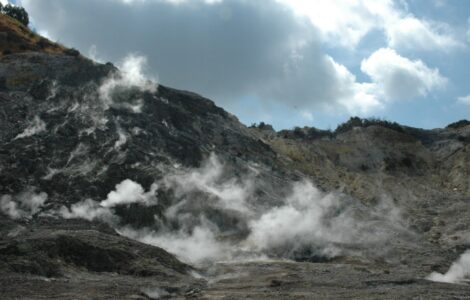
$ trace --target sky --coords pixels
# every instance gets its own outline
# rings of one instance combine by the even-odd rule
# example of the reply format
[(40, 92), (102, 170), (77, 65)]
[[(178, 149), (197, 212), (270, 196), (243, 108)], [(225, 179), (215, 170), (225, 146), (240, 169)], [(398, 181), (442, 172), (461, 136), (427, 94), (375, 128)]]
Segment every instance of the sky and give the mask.
[(272, 124), (277, 130), (299, 126), (312, 126), (323, 129), (333, 129), (351, 116), (376, 117), (415, 127), (430, 128), (441, 127), (464, 118), (470, 119), (470, 1), (463, 0), (188, 0), (15, 0), (16, 4), (24, 6), (29, 13), (34, 29), (53, 40), (78, 49), (85, 55), (102, 62), (110, 61), (118, 65), (129, 54), (146, 57), (146, 74), (165, 85), (199, 93), (235, 115), (246, 125), (263, 121)]

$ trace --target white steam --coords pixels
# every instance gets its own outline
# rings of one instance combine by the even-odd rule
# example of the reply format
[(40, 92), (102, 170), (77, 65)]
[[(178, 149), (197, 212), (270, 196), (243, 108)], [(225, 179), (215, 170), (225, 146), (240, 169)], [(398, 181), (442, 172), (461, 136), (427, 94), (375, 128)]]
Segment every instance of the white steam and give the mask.
[(128, 227), (117, 230), (120, 234), (144, 243), (160, 247), (176, 255), (182, 260), (189, 263), (195, 263), (199, 264), (211, 261), (217, 261), (230, 259), (232, 255), (232, 249), (230, 244), (219, 241), (216, 235), (217, 230), (213, 226), (213, 225), (207, 223), (195, 226), (189, 233), (186, 229), (175, 232), (171, 231), (155, 231), (146, 229), (142, 230), (135, 230)]
[(201, 192), (207, 195), (207, 201), (213, 202), (215, 206), (225, 209), (233, 210), (245, 213), (249, 213), (249, 208), (245, 202), (253, 192), (253, 178), (250, 176), (241, 182), (233, 178), (223, 178), (224, 172), (224, 167), (217, 157), (212, 153), (207, 161), (203, 164), (201, 168), (177, 173), (173, 175), (167, 175), (163, 181), (165, 186), (172, 188), (175, 192), (175, 196), (179, 198), (183, 198), (196, 192)]
[(115, 143), (114, 145), (114, 149), (119, 149), (125, 144), (126, 144), (128, 138), (126, 132), (118, 125), (117, 124), (117, 129), (118, 139)]
[(66, 163), (62, 168), (54, 168), (48, 167), (48, 173), (41, 178), (47, 180), (51, 180), (55, 176), (59, 174), (63, 174), (67, 176), (73, 177), (78, 176), (86, 176), (93, 172), (93, 171), (97, 172), (98, 161), (90, 157), (89, 153), (90, 147), (83, 143), (79, 143), (70, 153)]
[(340, 207), (339, 199), (331, 194), (324, 195), (308, 181), (294, 184), (293, 192), (286, 200), (284, 205), (280, 207), (275, 207), (262, 214), (259, 218), (250, 221), (249, 225), (251, 233), (246, 242), (248, 246), (257, 250), (267, 250), (288, 244), (292, 245), (321, 243), (330, 242), (342, 242), (354, 236), (354, 222), (351, 218), (341, 215), (341, 219), (336, 217), (336, 222), (332, 222), (326, 223), (324, 219), (331, 211)]
[(127, 179), (116, 185), (116, 190), (111, 192), (107, 195), (107, 199), (101, 202), (100, 205), (104, 207), (113, 207), (117, 205), (135, 203), (139, 202), (140, 203), (149, 204), (151, 203), (156, 204), (157, 200), (155, 195), (158, 188), (158, 184), (153, 184), (150, 189), (150, 191), (146, 193), (141, 185), (131, 180)]
[(37, 116), (35, 116), (35, 117), (29, 126), (21, 133), (17, 135), (14, 139), (19, 139), (32, 136), (46, 130), (46, 123)]
[[(136, 230), (128, 227), (120, 230), (121, 234), (165, 249), (179, 256), (182, 260), (196, 264), (216, 260), (245, 259), (251, 257), (263, 257), (267, 254), (288, 257), (296, 256), (296, 252), (309, 251), (317, 255), (331, 257), (342, 253), (341, 245), (359, 243), (376, 243), (385, 241), (391, 232), (381, 228), (391, 225), (395, 231), (403, 229), (398, 210), (385, 200), (368, 216), (361, 215), (357, 217), (357, 208), (338, 195), (322, 193), (308, 181), (294, 183), (291, 192), (285, 199), (284, 204), (267, 209), (256, 205), (249, 199), (255, 199), (256, 174), (247, 177), (245, 182), (225, 177), (226, 171), (215, 155), (211, 155), (201, 168), (183, 171), (165, 177), (160, 185), (171, 188), (177, 200), (162, 213), (169, 223), (178, 224), (177, 230), (164, 226), (160, 219), (159, 230)], [(224, 223), (213, 217), (218, 211), (225, 218), (235, 217), (246, 226), (249, 234), (241, 239), (225, 238), (234, 232), (227, 231)], [(198, 197), (202, 192), (203, 198)]]
[(129, 179), (127, 179), (116, 185), (116, 189), (108, 194), (106, 199), (100, 202), (95, 201), (91, 199), (87, 199), (74, 204), (69, 208), (62, 206), (58, 213), (64, 218), (70, 219), (73, 218), (82, 218), (88, 220), (100, 220), (109, 223), (113, 223), (117, 218), (111, 208), (120, 205), (135, 203), (141, 203), (146, 205), (155, 204), (157, 203), (156, 192), (158, 188), (157, 184), (153, 184), (148, 192), (145, 192), (144, 188), (139, 184)]
[(15, 196), (7, 195), (3, 195), (0, 199), (0, 211), (7, 215), (12, 219), (29, 218), (38, 213), (46, 201), (48, 197), (47, 193), (42, 192), (37, 194), (31, 191), (26, 191)]
[(85, 219), (91, 221), (96, 220), (100, 220), (109, 223), (111, 223), (114, 218), (113, 212), (109, 208), (103, 207), (97, 202), (90, 199), (87, 199), (71, 205), (70, 209), (64, 206), (59, 210), (59, 214), (64, 218), (68, 219), (79, 218)]
[[(145, 57), (134, 55), (127, 55), (118, 66), (120, 69), (112, 70), (101, 82), (90, 81), (78, 89), (74, 88), (72, 93), (69, 86), (60, 84), (56, 81), (51, 81), (49, 88), (49, 94), (46, 100), (55, 100), (46, 102), (45, 113), (50, 114), (60, 112), (67, 115), (61, 124), (46, 124), (38, 115), (30, 120), (23, 132), (19, 133), (14, 140), (33, 136), (47, 130), (56, 134), (68, 127), (71, 123), (80, 122), (80, 125), (73, 125), (82, 128), (78, 133), (79, 136), (95, 134), (96, 129), (104, 131), (109, 129), (110, 117), (109, 108), (125, 110), (137, 114), (142, 112), (145, 105), (146, 93), (155, 93), (158, 87), (157, 82), (143, 73), (147, 62)], [(115, 149), (125, 144), (129, 135), (117, 125), (118, 140)]]
[(453, 263), (447, 272), (443, 274), (436, 272), (431, 273), (426, 279), (437, 282), (454, 283), (462, 283), (466, 279), (470, 278), (470, 250), (467, 251), (461, 255), (457, 261)]
[(208, 210), (219, 210), (229, 214), (242, 215), (247, 219), (251, 214), (246, 200), (253, 195), (253, 183), (251, 176), (247, 176), (246, 180), (240, 181), (230, 178), (224, 178), (224, 166), (215, 155), (211, 155), (200, 168), (194, 169), (177, 171), (173, 174), (169, 174), (162, 180), (160, 185), (173, 191), (176, 201), (164, 211), (164, 215), (168, 222), (178, 224), (179, 228), (175, 230), (162, 224), (158, 231), (149, 229), (137, 230), (128, 227), (119, 229), (119, 233), (142, 242), (161, 247), (170, 252), (175, 254), (184, 261), (194, 263), (202, 263), (217, 260), (224, 260), (232, 258), (235, 245), (220, 239), (221, 233), (219, 226), (208, 219), (206, 215)]
[(399, 210), (384, 198), (377, 207), (367, 209), (371, 211), (366, 214), (363, 208), (359, 203), (355, 203), (343, 195), (331, 193), (324, 193), (318, 190), (310, 181), (305, 180), (293, 184), (291, 193), (287, 196), (283, 205), (274, 207), (263, 212), (255, 218), (248, 220), (250, 234), (243, 244), (244, 249), (257, 252), (272, 253), (286, 257), (307, 256), (311, 254), (327, 257), (334, 257), (348, 251), (345, 247), (359, 243), (366, 245), (385, 242), (392, 232), (406, 231), (399, 215)]
[(171, 295), (166, 290), (159, 288), (145, 288), (147, 289), (142, 289), (142, 293), (146, 295), (149, 299), (156, 299), (167, 298)]
[[(215, 155), (211, 155), (207, 161), (198, 169), (186, 169), (176, 168), (155, 184), (146, 193), (141, 185), (128, 179), (116, 185), (116, 189), (108, 194), (107, 199), (100, 202), (88, 200), (72, 205), (70, 209), (62, 208), (61, 214), (67, 218), (73, 217), (91, 220), (97, 219), (113, 224), (120, 234), (153, 245), (158, 246), (176, 255), (185, 262), (200, 264), (208, 262), (224, 260), (243, 260), (270, 256), (302, 259), (311, 255), (325, 257), (332, 257), (343, 254), (355, 254), (347, 249), (349, 245), (356, 249), (358, 244), (367, 245), (371, 248), (388, 240), (391, 235), (406, 229), (401, 220), (399, 211), (391, 203), (386, 201), (374, 208), (364, 207), (353, 199), (339, 194), (321, 192), (307, 180), (295, 183), (279, 189), (286, 189), (287, 195), (281, 203), (260, 205), (256, 189), (261, 183), (256, 170), (247, 175), (243, 181), (228, 175), (227, 167), (219, 161)], [(134, 228), (129, 224), (124, 227), (119, 227), (112, 207), (123, 204), (138, 203), (146, 206), (157, 205), (158, 201), (156, 192), (159, 188), (166, 193), (171, 193), (170, 202), (161, 207), (161, 213), (154, 216), (155, 222), (153, 226), (145, 228)]]
[[(114, 92), (118, 89), (138, 88), (142, 91), (146, 91), (155, 92), (157, 88), (157, 85), (154, 81), (150, 80), (144, 75), (143, 70), (147, 62), (146, 57), (131, 54), (126, 56), (119, 66), (120, 71), (118, 73), (114, 74), (105, 80), (98, 90), (100, 98), (109, 105), (113, 103), (112, 97)], [(140, 108), (136, 108), (136, 112), (140, 110)]]

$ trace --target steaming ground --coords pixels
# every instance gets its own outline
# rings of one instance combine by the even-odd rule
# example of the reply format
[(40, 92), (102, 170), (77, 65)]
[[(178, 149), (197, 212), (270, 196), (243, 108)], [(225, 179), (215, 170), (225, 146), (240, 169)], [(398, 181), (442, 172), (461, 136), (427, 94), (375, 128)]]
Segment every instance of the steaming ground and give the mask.
[[(119, 232), (124, 235), (152, 245), (158, 246), (178, 255), (184, 261), (197, 264), (225, 260), (238, 260), (270, 257), (296, 259), (305, 259), (316, 257), (327, 259), (346, 254), (363, 255), (360, 251), (349, 250), (348, 247), (359, 245), (369, 247), (384, 245), (391, 235), (399, 235), (409, 239), (413, 236), (400, 216), (399, 210), (386, 197), (374, 208), (366, 208), (357, 201), (339, 193), (322, 193), (307, 179), (291, 183), (284, 188), (288, 190), (287, 196), (280, 204), (269, 206), (259, 206), (254, 192), (257, 184), (256, 171), (240, 177), (246, 179), (240, 180), (227, 176), (224, 166), (213, 153), (201, 168), (189, 170), (179, 170), (153, 185), (171, 191), (174, 201), (163, 212), (162, 218), (155, 217), (156, 226), (137, 230), (130, 227), (119, 228)], [(148, 196), (143, 196), (143, 190), (140, 186), (137, 193), (128, 195), (127, 198), (149, 205)], [(100, 203), (105, 207), (111, 196), (129, 192), (120, 188), (127, 180), (116, 187), (116, 191), (109, 194), (107, 199)], [(152, 204), (158, 204), (157, 196)]]
[(36, 194), (32, 188), (23, 192), (19, 194), (14, 196), (10, 195), (4, 195), (0, 197), (0, 211), (7, 215), (13, 219), (30, 218), (39, 212), (41, 208), (47, 200), (47, 194), (43, 192)]
[(469, 282), (470, 278), (470, 250), (468, 250), (461, 255), (457, 261), (453, 263), (449, 269), (445, 274), (441, 274), (437, 272), (431, 273), (426, 279), (437, 282), (454, 283), (460, 283)]
[[(147, 192), (139, 183), (127, 179), (116, 185), (115, 190), (109, 192), (106, 199), (99, 201), (85, 199), (68, 207), (63, 206), (58, 210), (39, 210), (48, 197), (45, 193), (35, 194), (27, 193), (14, 197), (7, 195), (2, 197), (2, 211), (14, 218), (27, 217), (37, 214), (53, 215), (67, 219), (80, 218), (92, 221), (96, 220), (108, 223), (122, 235), (152, 245), (157, 246), (177, 255), (181, 260), (193, 264), (200, 265), (222, 261), (238, 261), (271, 258), (302, 260), (316, 259), (327, 260), (344, 255), (365, 256), (362, 249), (384, 247), (392, 236), (398, 235), (405, 241), (411, 242), (414, 234), (407, 229), (398, 209), (386, 197), (375, 207), (365, 207), (358, 201), (340, 193), (323, 193), (306, 179), (286, 185), (287, 195), (282, 202), (270, 206), (257, 204), (255, 188), (258, 183), (257, 170), (253, 167), (250, 173), (240, 177), (245, 180), (230, 177), (224, 169), (224, 164), (213, 153), (200, 168), (190, 169), (178, 168), (151, 186)], [(171, 193), (173, 201), (166, 205), (159, 215), (154, 215), (154, 225), (142, 228), (135, 228), (130, 225), (123, 225), (114, 208), (132, 205), (155, 207), (160, 205), (159, 193)], [(387, 253), (377, 251), (373, 255), (377, 258)]]
[[(364, 249), (374, 248), (373, 259), (385, 259), (389, 251), (380, 251), (380, 247), (390, 247), (389, 240), (398, 234), (402, 242), (413, 243), (414, 235), (408, 228), (397, 207), (386, 196), (376, 207), (364, 207), (357, 201), (340, 193), (324, 193), (307, 180), (290, 183), (288, 195), (282, 202), (269, 208), (257, 206), (254, 192), (258, 173), (254, 167), (244, 182), (226, 175), (223, 162), (213, 153), (200, 168), (192, 169), (175, 168), (173, 172), (154, 184), (147, 192), (140, 184), (128, 179), (116, 185), (115, 190), (109, 192), (106, 199), (98, 202), (88, 198), (69, 207), (64, 206), (57, 210), (44, 208), (48, 197), (46, 193), (36, 192), (32, 188), (17, 195), (3, 195), (0, 200), (0, 210), (13, 219), (29, 219), (35, 216), (51, 216), (68, 219), (80, 218), (91, 221), (96, 220), (110, 224), (120, 234), (147, 244), (160, 247), (172, 253), (185, 262), (200, 266), (208, 266), (218, 262), (268, 262), (272, 259), (290, 259), (294, 260), (313, 259), (327, 261), (336, 257), (351, 256), (366, 259), (372, 255)], [(149, 207), (159, 205), (159, 191), (171, 192), (175, 200), (165, 209), (160, 217), (155, 215), (155, 225), (143, 228), (134, 228), (129, 225), (123, 226), (114, 208), (121, 206), (138, 205)], [(470, 252), (466, 250), (444, 275), (434, 271), (426, 279), (437, 282), (465, 284), (470, 276)], [(222, 275), (218, 273), (206, 278), (212, 285), (222, 280), (244, 277), (248, 273), (236, 272)], [(143, 290), (146, 295), (170, 295), (164, 290), (157, 288)], [(229, 226), (213, 216), (215, 210), (221, 215), (233, 217)]]

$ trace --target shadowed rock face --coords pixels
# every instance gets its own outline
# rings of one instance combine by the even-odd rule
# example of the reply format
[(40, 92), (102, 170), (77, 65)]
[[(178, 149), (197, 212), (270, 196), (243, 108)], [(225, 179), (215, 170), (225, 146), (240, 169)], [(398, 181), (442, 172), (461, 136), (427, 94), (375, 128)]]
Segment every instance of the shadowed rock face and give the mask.
[[(446, 272), (449, 266), (470, 244), (469, 222), (470, 208), (470, 126), (464, 122), (442, 129), (429, 130), (374, 125), (343, 130), (338, 134), (323, 133), (314, 129), (274, 132), (270, 125), (249, 129), (211, 101), (195, 94), (145, 82), (138, 85), (123, 85), (118, 70), (111, 64), (97, 64), (81, 56), (32, 51), (5, 55), (0, 60), (0, 293), (3, 298), (143, 299), (163, 297), (248, 298), (298, 297), (303, 298), (382, 298), (415, 297), (438, 298), (467, 296), (470, 289), (467, 285), (438, 284), (423, 280), (431, 271)], [(290, 248), (277, 244), (262, 253), (273, 260), (248, 262), (237, 260), (195, 268), (162, 249), (129, 239), (119, 234), (130, 228), (176, 233), (185, 225), (171, 215), (175, 208), (190, 225), (210, 223), (217, 233), (214, 243), (227, 243), (226, 252), (235, 253), (248, 244), (254, 224), (296, 205), (284, 202), (290, 192), (290, 186), (306, 178), (342, 202), (322, 215), (323, 230), (336, 237), (334, 220), (353, 221), (349, 226), (361, 228), (360, 240), (354, 241), (346, 237), (326, 243), (342, 251), (335, 255), (327, 255), (315, 244)], [(64, 218), (63, 210), (87, 199), (101, 209), (107, 208), (102, 200), (111, 201), (115, 190), (126, 180), (141, 184), (140, 201), (122, 203), (105, 211), (112, 218)], [(186, 185), (197, 183), (204, 174), (189, 170), (203, 170), (210, 174), (217, 166), (204, 167), (213, 152), (223, 164), (223, 171), (214, 178), (216, 184), (192, 189)], [(221, 207), (219, 199), (229, 199), (237, 190), (246, 201), (240, 208), (230, 202)], [(172, 184), (175, 174), (194, 174), (179, 185)], [(379, 213), (382, 199), (387, 198), (392, 208)], [(227, 186), (246, 186), (250, 195)], [(373, 243), (365, 243), (368, 232), (376, 238)], [(399, 211), (399, 227), (394, 222), (394, 210)], [(300, 235), (287, 239), (293, 243), (304, 238)], [(118, 198), (127, 202), (135, 193)], [(348, 209), (348, 218), (338, 218)], [(304, 203), (304, 210), (316, 210)], [(281, 225), (272, 232), (285, 230)], [(302, 219), (290, 226), (300, 226)]]
[[(233, 117), (208, 100), (197, 95), (160, 86), (156, 92), (142, 91), (135, 89), (117, 91), (111, 105), (99, 99), (98, 90), (103, 81), (116, 70), (111, 65), (96, 65), (85, 58), (34, 53), (7, 56), (3, 59), (0, 69), (0, 77), (8, 78), (6, 88), (0, 91), (0, 100), (2, 104), (2, 161), (2, 182), (8, 183), (0, 186), (1, 193), (11, 193), (31, 184), (48, 193), (50, 197), (60, 197), (60, 202), (75, 202), (84, 197), (94, 197), (103, 198), (118, 183), (127, 178), (137, 181), (147, 188), (163, 172), (155, 167), (177, 163), (186, 166), (197, 166), (212, 152), (216, 152), (238, 167), (237, 161), (255, 161), (276, 168), (275, 154), (270, 147), (260, 141)], [(44, 130), (33, 135), (15, 139), (36, 120), (40, 120), (45, 126)], [(136, 104), (142, 112), (136, 113), (119, 101)], [(54, 175), (54, 170), (62, 170)]]
[(132, 275), (145, 277), (154, 275), (173, 277), (177, 280), (185, 275), (191, 268), (180, 262), (172, 255), (158, 248), (153, 247), (120, 237), (112, 230), (103, 225), (71, 220), (59, 222), (47, 218), (40, 220), (32, 226), (20, 226), (12, 227), (13, 224), (4, 224), (10, 233), (16, 230), (15, 234), (6, 234), (7, 238), (3, 242), (0, 252), (4, 259), (2, 263), (4, 267), (8, 267), (11, 271), (48, 277), (61, 277), (72, 270), (76, 271), (81, 270), (92, 272), (113, 272), (123, 275)]

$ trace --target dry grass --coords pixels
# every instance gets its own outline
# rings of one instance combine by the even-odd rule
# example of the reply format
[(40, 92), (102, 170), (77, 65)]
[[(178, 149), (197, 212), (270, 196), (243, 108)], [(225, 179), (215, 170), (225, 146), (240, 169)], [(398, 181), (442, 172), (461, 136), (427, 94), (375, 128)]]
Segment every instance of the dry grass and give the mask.
[(16, 20), (6, 15), (0, 14), (0, 58), (5, 55), (18, 53), (35, 51), (35, 52), (58, 53), (63, 53), (67, 51), (67, 48), (59, 44), (50, 41), (33, 32), (27, 27)]

